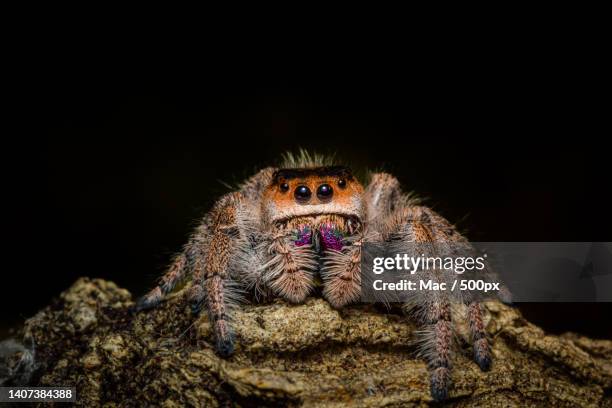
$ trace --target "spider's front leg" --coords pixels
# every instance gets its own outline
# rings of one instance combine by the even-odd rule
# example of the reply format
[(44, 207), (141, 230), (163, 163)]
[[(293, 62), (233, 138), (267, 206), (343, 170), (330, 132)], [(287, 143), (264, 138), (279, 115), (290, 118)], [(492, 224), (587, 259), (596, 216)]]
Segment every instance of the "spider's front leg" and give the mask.
[(198, 314), (203, 303), (206, 307), (216, 340), (216, 350), (222, 356), (230, 356), (234, 350), (234, 339), (231, 324), (232, 288), (230, 284), (229, 267), (232, 257), (235, 253), (238, 245), (240, 232), (237, 221), (237, 213), (241, 198), (240, 193), (232, 193), (223, 197), (215, 206), (205, 221), (208, 226), (209, 235), (206, 246), (200, 246), (201, 250), (194, 258), (193, 273), (193, 284), (189, 293), (189, 298), (194, 314)]

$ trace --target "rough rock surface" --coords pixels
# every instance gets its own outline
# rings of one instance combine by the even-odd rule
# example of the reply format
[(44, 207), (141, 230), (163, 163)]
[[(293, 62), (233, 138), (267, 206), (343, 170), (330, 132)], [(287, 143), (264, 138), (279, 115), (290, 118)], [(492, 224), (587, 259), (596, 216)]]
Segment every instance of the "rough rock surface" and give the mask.
[[(32, 386), (76, 386), (79, 405), (88, 406), (277, 406), (424, 406), (431, 403), (426, 365), (415, 356), (414, 337), (415, 327), (409, 319), (396, 313), (382, 313), (371, 306), (359, 306), (336, 311), (321, 299), (310, 299), (305, 305), (291, 306), (279, 301), (271, 304), (246, 306), (236, 313), (236, 354), (227, 360), (220, 359), (213, 351), (210, 327), (205, 315), (194, 322), (179, 292), (157, 309), (131, 316), (127, 308), (133, 304), (132, 294), (110, 282), (83, 278), (79, 280), (51, 305), (26, 322), (20, 343), (32, 344), (37, 370), (30, 380)], [(484, 373), (470, 359), (471, 350), (465, 340), (465, 327), (459, 326), (453, 385), (447, 406), (612, 406), (612, 341), (594, 340), (575, 335), (551, 336), (523, 319), (517, 310), (492, 301), (486, 305), (488, 317), (487, 329), (493, 344), (494, 364), (491, 371)]]

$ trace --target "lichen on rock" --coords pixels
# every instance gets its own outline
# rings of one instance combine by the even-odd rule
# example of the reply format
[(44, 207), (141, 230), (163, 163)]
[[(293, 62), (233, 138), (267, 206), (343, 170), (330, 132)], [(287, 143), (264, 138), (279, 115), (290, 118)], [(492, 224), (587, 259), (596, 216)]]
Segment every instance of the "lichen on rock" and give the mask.
[[(334, 310), (323, 299), (311, 298), (303, 305), (289, 305), (281, 301), (260, 305), (247, 305), (236, 311), (234, 320), (237, 342), (235, 355), (228, 359), (221, 359), (214, 353), (210, 327), (206, 315), (194, 320), (179, 291), (156, 309), (132, 316), (128, 311), (133, 302), (130, 292), (104, 280), (81, 278), (51, 305), (24, 323), (20, 344), (30, 344), (35, 361), (26, 369), (35, 370), (29, 381), (30, 386), (76, 386), (78, 404), (84, 406), (275, 406), (423, 406), (431, 403), (426, 364), (415, 356), (414, 334), (417, 329), (408, 318), (394, 312), (384, 313), (370, 304)], [(490, 301), (486, 306), (488, 318), (487, 331), (492, 340), (493, 366), (490, 372), (481, 372), (472, 360), (465, 327), (459, 323), (452, 390), (447, 405), (452, 406), (612, 406), (612, 341), (595, 340), (572, 334), (553, 337), (525, 320), (516, 309)], [(11, 375), (17, 379), (18, 366), (19, 358), (13, 362)], [(13, 345), (12, 353), (25, 352)]]

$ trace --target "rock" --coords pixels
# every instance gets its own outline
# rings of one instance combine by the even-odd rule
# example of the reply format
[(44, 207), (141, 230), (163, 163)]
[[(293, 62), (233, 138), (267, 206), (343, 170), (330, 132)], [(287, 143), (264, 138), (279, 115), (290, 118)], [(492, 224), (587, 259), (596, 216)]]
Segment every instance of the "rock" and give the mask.
[[(73, 386), (77, 388), (78, 404), (84, 406), (253, 406), (279, 405), (288, 406), (424, 406), (431, 402), (426, 364), (415, 357), (414, 334), (417, 329), (409, 319), (395, 312), (383, 313), (371, 305), (357, 306), (336, 311), (321, 299), (312, 298), (302, 305), (288, 305), (280, 301), (268, 304), (245, 306), (235, 313), (236, 353), (225, 361), (213, 352), (210, 326), (205, 315), (194, 321), (180, 291), (157, 309), (131, 316), (127, 310), (133, 303), (130, 293), (107, 281), (81, 278), (57, 300), (25, 323), (20, 343), (33, 345), (28, 351), (13, 342), (10, 349), (32, 359), (19, 370), (14, 356), (11, 374), (17, 379), (26, 370), (33, 370), (29, 384), (39, 386)], [(491, 371), (482, 373), (471, 359), (465, 326), (458, 326), (458, 352), (455, 357), (454, 382), (447, 405), (460, 407), (483, 406), (612, 406), (612, 341), (595, 340), (572, 334), (552, 336), (526, 321), (516, 309), (494, 302), (485, 304), (488, 314), (487, 330), (492, 340), (494, 361)], [(9, 354), (9, 349), (0, 347), (0, 355)]]

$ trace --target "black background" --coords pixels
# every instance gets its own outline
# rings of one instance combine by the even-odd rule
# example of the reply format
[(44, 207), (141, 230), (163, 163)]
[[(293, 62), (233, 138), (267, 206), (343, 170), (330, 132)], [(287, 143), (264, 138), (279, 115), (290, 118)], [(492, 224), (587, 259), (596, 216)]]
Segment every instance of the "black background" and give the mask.
[[(25, 105), (17, 105), (20, 132), (7, 132), (4, 153), (10, 191), (4, 199), (18, 208), (5, 214), (8, 235), (0, 301), (1, 329), (21, 323), (82, 275), (109, 279), (139, 295), (152, 285), (173, 252), (178, 251), (197, 220), (227, 188), (221, 182), (237, 182), (264, 165), (273, 164), (283, 152), (301, 147), (324, 153), (333, 152), (356, 168), (384, 169), (396, 175), (407, 189), (427, 198), (429, 204), (477, 241), (610, 241), (608, 148), (602, 139), (610, 135), (605, 111), (597, 97), (597, 82), (581, 73), (551, 65), (498, 61), (466, 70), (450, 61), (409, 70), (407, 65), (344, 63), (312, 58), (265, 65), (261, 56), (221, 66), (211, 59), (195, 67), (179, 61), (169, 70), (131, 64), (121, 58), (89, 58), (66, 61), (61, 58), (46, 60), (34, 87), (24, 88)], [(607, 316), (611, 309), (608, 304), (520, 304), (527, 317), (552, 332), (572, 330), (600, 337), (611, 337)], [(31, 78), (23, 78), (17, 85), (30, 83)], [(43, 124), (36, 130), (25, 130), (36, 124)]]

